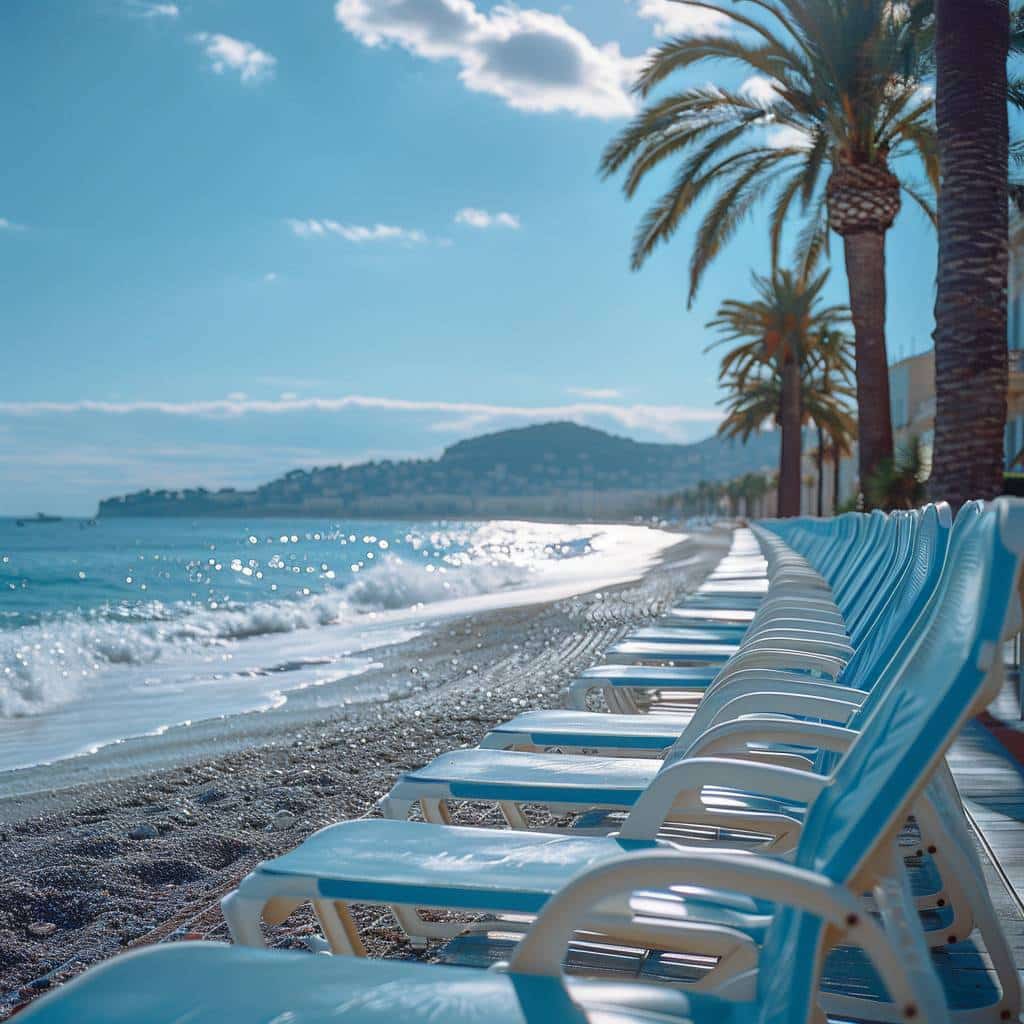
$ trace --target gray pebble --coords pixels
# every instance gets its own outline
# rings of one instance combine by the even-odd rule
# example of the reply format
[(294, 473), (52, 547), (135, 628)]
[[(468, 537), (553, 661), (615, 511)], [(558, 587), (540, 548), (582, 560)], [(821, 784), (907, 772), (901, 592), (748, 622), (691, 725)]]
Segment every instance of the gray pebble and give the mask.
[(269, 827), (271, 830), (275, 831), (288, 829), (294, 826), (297, 820), (296, 816), (287, 810), (283, 810), (276, 813), (273, 818)]

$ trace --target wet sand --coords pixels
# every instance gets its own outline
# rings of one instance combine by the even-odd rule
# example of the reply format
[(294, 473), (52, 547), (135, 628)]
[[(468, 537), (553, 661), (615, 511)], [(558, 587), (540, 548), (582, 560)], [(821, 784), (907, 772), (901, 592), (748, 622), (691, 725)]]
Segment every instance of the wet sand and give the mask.
[[(376, 667), (359, 679), (360, 702), (323, 708), (323, 694), (295, 700), (280, 713), (245, 716), (179, 730), (142, 745), (123, 744), (94, 756), (22, 773), (0, 785), (0, 1019), (24, 1001), (125, 948), (167, 939), (228, 937), (216, 902), (258, 861), (285, 851), (325, 824), (371, 814), (398, 774), (450, 749), (475, 745), (490, 726), (526, 709), (561, 706), (564, 686), (626, 631), (658, 615), (699, 583), (728, 549), (730, 533), (720, 530), (694, 535), (666, 552), (662, 562), (638, 581), (568, 599), (447, 620), (407, 643), (371, 652)], [(367, 908), (358, 916), (373, 955), (408, 956), (412, 953), (382, 908)], [(310, 914), (301, 911), (267, 936), (273, 945), (300, 946), (315, 929)]]

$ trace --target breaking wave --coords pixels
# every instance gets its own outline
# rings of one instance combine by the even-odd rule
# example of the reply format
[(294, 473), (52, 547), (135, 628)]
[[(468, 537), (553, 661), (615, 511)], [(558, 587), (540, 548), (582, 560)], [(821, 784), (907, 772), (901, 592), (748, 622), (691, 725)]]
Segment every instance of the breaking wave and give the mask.
[(425, 566), (393, 556), (382, 558), (372, 569), (355, 576), (347, 587), (307, 597), (212, 608), (185, 603), (170, 605), (154, 602), (125, 609), (100, 609), (90, 614), (66, 613), (36, 624), (0, 633), (0, 719), (42, 714), (77, 697), (89, 679), (109, 666), (152, 664), (168, 654), (259, 637), (320, 628), (372, 612), (414, 607), (452, 598), (485, 594), (526, 583), (532, 575), (528, 568), (510, 564), (469, 564), (456, 568)]

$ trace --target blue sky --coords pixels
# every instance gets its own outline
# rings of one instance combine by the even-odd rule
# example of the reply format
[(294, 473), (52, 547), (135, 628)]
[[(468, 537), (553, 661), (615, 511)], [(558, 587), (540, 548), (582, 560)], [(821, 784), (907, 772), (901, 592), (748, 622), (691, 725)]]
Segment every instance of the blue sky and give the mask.
[[(629, 240), (652, 189), (631, 203), (595, 173), (600, 151), (634, 106), (627, 87), (646, 50), (694, 16), (666, 0), (524, 1), (516, 8), (479, 0), (179, 0), (6, 0), (0, 13), (0, 90), (5, 153), (0, 178), (0, 515), (43, 510), (91, 515), (98, 498), (146, 486), (251, 485), (297, 466), (432, 454), (465, 435), (547, 419), (570, 418), (645, 440), (699, 440), (716, 427), (716, 356), (703, 354), (706, 322), (724, 297), (744, 297), (750, 270), (767, 267), (763, 213), (746, 224), (708, 275), (693, 310), (686, 310), (684, 282), (693, 221), (637, 275), (628, 270)], [(931, 327), (935, 239), (921, 213), (906, 207), (890, 237), (890, 355), (927, 348)], [(703, 67), (693, 78), (739, 84), (735, 71)], [(846, 288), (839, 264), (830, 286), (840, 300)]]

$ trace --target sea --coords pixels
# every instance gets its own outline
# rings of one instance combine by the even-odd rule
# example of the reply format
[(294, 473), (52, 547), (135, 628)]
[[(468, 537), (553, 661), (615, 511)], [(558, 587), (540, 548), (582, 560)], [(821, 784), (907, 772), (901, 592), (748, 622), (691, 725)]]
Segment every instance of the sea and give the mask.
[(0, 520), (0, 772), (89, 755), (110, 744), (208, 720), (283, 707), (295, 692), (318, 686), (340, 699), (375, 662), (374, 650), (411, 639), (445, 617), (562, 598), (637, 578), (681, 535), (640, 525), (561, 524), (511, 521), (358, 522), (303, 519), (139, 519), (32, 521)]

